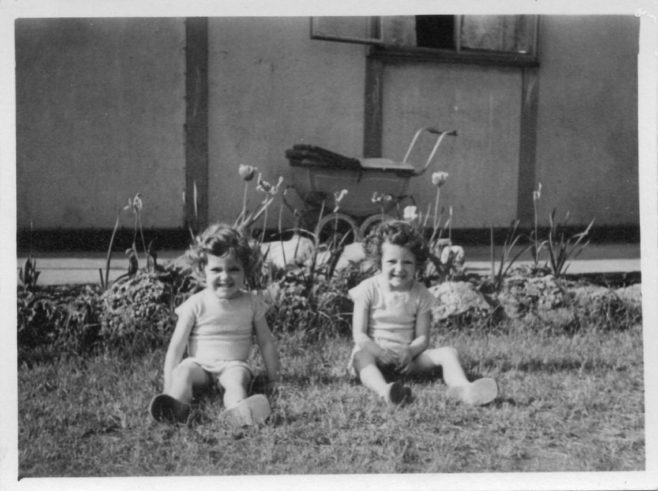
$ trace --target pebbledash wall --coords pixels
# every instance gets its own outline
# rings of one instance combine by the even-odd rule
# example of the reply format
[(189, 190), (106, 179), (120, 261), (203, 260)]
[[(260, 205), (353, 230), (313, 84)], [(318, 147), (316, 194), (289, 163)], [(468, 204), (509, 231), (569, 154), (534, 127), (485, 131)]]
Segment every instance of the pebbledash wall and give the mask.
[[(639, 20), (632, 16), (541, 16), (539, 66), (536, 70), (536, 115), (529, 173), (520, 162), (523, 81), (522, 68), (448, 63), (387, 64), (383, 72), (381, 152), (386, 157), (400, 160), (415, 128), (429, 124), (459, 130), (459, 136), (443, 144), (435, 169), (451, 173), (442, 193), (442, 205), (454, 207), (454, 228), (503, 227), (520, 214), (529, 217), (532, 188), (542, 182), (542, 223), (552, 207), (571, 212), (572, 224), (586, 224), (593, 217), (600, 226), (639, 226), (637, 123), (637, 64)], [(198, 109), (186, 94), (190, 70), (185, 18), (114, 19), (21, 19), (16, 22), (17, 184), (18, 228), (40, 230), (111, 229), (119, 209), (138, 191), (144, 200), (143, 224), (146, 228), (185, 229), (190, 212), (184, 205), (186, 184), (186, 121)], [(234, 219), (241, 207), (243, 185), (237, 173), (238, 164), (256, 165), (266, 179), (292, 181), (292, 170), (283, 153), (295, 143), (311, 143), (355, 158), (364, 154), (367, 45), (311, 40), (307, 17), (207, 19), (207, 181), (198, 183), (209, 221)], [(435, 194), (426, 176), (411, 181), (409, 189), (419, 203), (431, 203)]]
[(141, 192), (147, 207), (144, 216), (145, 226), (178, 227), (183, 223), (182, 186), (185, 170), (183, 129), (185, 109), (184, 90), (184, 25), (181, 19), (135, 19), (19, 19), (16, 23), (17, 224), (19, 229), (29, 227), (31, 221), (35, 229), (112, 228), (118, 211), (135, 192)]

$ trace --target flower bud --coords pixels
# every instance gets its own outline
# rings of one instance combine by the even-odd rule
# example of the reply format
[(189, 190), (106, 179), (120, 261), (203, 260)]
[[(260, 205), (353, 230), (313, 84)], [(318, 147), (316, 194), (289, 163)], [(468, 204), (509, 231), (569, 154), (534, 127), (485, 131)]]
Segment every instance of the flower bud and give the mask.
[(447, 181), (449, 174), (446, 172), (439, 171), (432, 174), (431, 179), (433, 185), (437, 187), (440, 187)]
[(241, 164), (239, 167), (238, 172), (241, 178), (246, 181), (250, 181), (253, 179), (256, 169), (256, 168), (250, 165)]
[(412, 222), (418, 218), (417, 207), (415, 206), (406, 206), (403, 211), (403, 219), (408, 222)]

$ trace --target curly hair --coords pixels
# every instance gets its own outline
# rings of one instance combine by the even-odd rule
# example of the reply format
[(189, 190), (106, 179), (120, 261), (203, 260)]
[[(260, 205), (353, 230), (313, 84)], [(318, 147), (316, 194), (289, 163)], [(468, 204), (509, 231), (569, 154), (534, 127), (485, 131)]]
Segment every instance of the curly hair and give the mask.
[(386, 242), (408, 249), (414, 255), (416, 262), (416, 267), (420, 268), (429, 257), (429, 249), (425, 237), (408, 222), (400, 220), (389, 220), (381, 223), (366, 237), (364, 246), (368, 256), (378, 267), (381, 263), (382, 251), (382, 244)]
[(187, 251), (186, 256), (192, 267), (193, 271), (200, 279), (204, 279), (204, 269), (208, 261), (208, 255), (223, 257), (232, 253), (241, 263), (245, 271), (245, 277), (252, 276), (253, 271), (259, 260), (259, 250), (251, 245), (249, 238), (237, 229), (222, 223), (218, 223), (210, 226), (199, 235), (195, 239)]

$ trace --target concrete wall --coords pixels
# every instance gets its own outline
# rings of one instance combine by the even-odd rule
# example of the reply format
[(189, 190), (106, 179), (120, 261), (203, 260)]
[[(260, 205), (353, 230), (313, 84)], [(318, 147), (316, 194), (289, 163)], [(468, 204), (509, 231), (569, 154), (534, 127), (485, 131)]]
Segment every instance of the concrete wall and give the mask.
[[(309, 40), (307, 18), (278, 18), (270, 19), (210, 19), (210, 219), (231, 219), (240, 209), (242, 186), (235, 170), (240, 162), (258, 166), (269, 180), (281, 175), (291, 183), (291, 171), (282, 152), (294, 143), (309, 142), (355, 157), (362, 154), (364, 66), (367, 49), (361, 45)], [(577, 17), (543, 16), (541, 22), (536, 180), (542, 183), (541, 222), (546, 224), (549, 211), (556, 206), (561, 214), (569, 210), (572, 224), (586, 224), (593, 217), (598, 225), (626, 225), (639, 223), (637, 152), (637, 58), (639, 21), (633, 16), (591, 16)], [(517, 214), (521, 96), (521, 68), (407, 62), (385, 66), (383, 85), (383, 156), (400, 160), (415, 129), (428, 124), (458, 129), (460, 136), (442, 145), (434, 170), (447, 170), (452, 176), (442, 191), (441, 204), (454, 207), (454, 227), (471, 228), (508, 225)], [(434, 200), (434, 189), (424, 178), (410, 180), (409, 190), (423, 207)]]
[[(178, 228), (183, 226), (185, 87), (184, 19), (22, 19), (16, 24), (18, 226), (25, 229), (32, 220), (36, 228), (111, 228), (118, 208), (135, 192), (143, 193), (145, 227)], [(243, 188), (236, 171), (240, 163), (257, 166), (268, 181), (283, 176), (290, 184), (292, 171), (283, 152), (295, 143), (311, 143), (354, 157), (363, 153), (365, 73), (367, 46), (310, 39), (308, 17), (288, 18), (210, 18), (209, 23), (209, 220), (232, 220), (240, 210)], [(543, 183), (542, 222), (552, 207), (571, 212), (574, 224), (585, 224), (594, 216), (599, 225), (639, 225), (637, 151), (637, 60), (639, 21), (634, 17), (585, 16), (579, 17), (543, 16), (540, 33), (539, 100), (537, 126), (536, 180)], [(415, 128), (427, 124), (458, 128), (461, 136), (444, 144), (436, 168), (452, 174), (442, 193), (442, 205), (455, 207), (455, 227), (505, 226), (516, 216), (521, 96), (521, 76), (518, 68), (449, 64), (407, 64), (385, 66), (383, 94), (384, 118), (383, 155), (395, 159), (401, 158)], [(425, 180), (413, 180), (409, 188), (423, 206), (434, 199), (434, 191)], [(269, 225), (274, 226), (279, 203), (273, 207)], [(253, 205), (259, 197), (254, 193), (250, 198)]]
[[(284, 150), (296, 143), (312, 143), (349, 156), (362, 156), (365, 61), (367, 50), (363, 45), (310, 40), (308, 18), (281, 19), (210, 19), (210, 219), (231, 220), (240, 210), (243, 188), (236, 171), (239, 162), (257, 166), (270, 181), (282, 176), (291, 184), (293, 170), (284, 157)], [(387, 67), (384, 82), (384, 157), (401, 160), (415, 130), (426, 125), (460, 129), (460, 137), (455, 140), (448, 139), (442, 146), (434, 170), (445, 170), (451, 173), (450, 184), (444, 188), (443, 205), (454, 205), (457, 226), (506, 225), (515, 212), (520, 102), (520, 70), (485, 67), (421, 63)], [(433, 202), (435, 189), (429, 183), (429, 173), (423, 178), (410, 180), (408, 189), (420, 203)], [(428, 155), (427, 141), (420, 140), (416, 162)], [(485, 192), (492, 179), (499, 179), (499, 195)], [(479, 200), (474, 207), (472, 196), (488, 195), (488, 199)], [(272, 208), (276, 216), (280, 205), (277, 201)], [(286, 211), (283, 223), (290, 225), (289, 215)], [(259, 195), (251, 193), (253, 204)]]
[[(32, 220), (35, 229), (64, 228), (112, 228), (119, 208), (135, 193), (141, 192), (145, 206), (143, 218), (145, 227), (181, 227), (183, 222), (184, 156), (183, 136), (184, 110), (184, 27), (182, 19), (20, 19), (16, 23), (17, 149), (17, 192), (18, 226), (25, 229)], [(123, 220), (130, 227), (130, 215)]]
[(539, 70), (539, 93), (537, 155), (537, 180), (543, 184), (542, 206), (545, 216), (556, 206), (560, 215), (570, 210), (573, 223), (586, 223), (594, 217), (597, 224), (639, 224), (638, 161), (638, 127), (637, 62), (639, 31), (639, 19), (632, 16), (594, 16), (572, 17), (548, 16), (541, 19), (541, 66)]
[[(445, 208), (441, 222), (446, 220), (449, 206), (453, 207), (452, 225), (457, 228), (475, 228), (493, 226), (507, 226), (516, 214), (520, 131), (519, 118), (521, 110), (521, 69), (467, 65), (436, 64), (423, 62), (386, 66), (384, 81), (384, 125), (383, 154), (390, 158), (402, 159), (417, 127), (434, 126), (444, 130), (457, 129), (458, 137), (444, 139), (431, 166), (425, 174), (410, 180), (409, 191), (415, 198), (422, 211), (426, 213), (428, 204), (434, 204), (436, 189), (431, 183), (431, 172), (442, 170), (449, 173), (448, 180), (441, 190), (440, 206)], [(434, 138), (426, 133), (414, 147), (411, 161), (418, 167), (425, 163), (430, 153)]]
[[(310, 40), (308, 17), (292, 18), (212, 18), (209, 25), (209, 220), (234, 220), (241, 208), (243, 187), (236, 171), (240, 163), (257, 166), (267, 180), (272, 181), (282, 175), (287, 183), (292, 183), (291, 170), (284, 151), (296, 143), (308, 143), (321, 146), (346, 155), (361, 156), (363, 143), (365, 55), (368, 49), (360, 45)], [(279, 213), (280, 201), (271, 206), (275, 217)], [(253, 192), (250, 198), (253, 207), (260, 197)], [(291, 216), (286, 213), (283, 220), (289, 225)], [(269, 221), (271, 227), (277, 226), (275, 218)]]

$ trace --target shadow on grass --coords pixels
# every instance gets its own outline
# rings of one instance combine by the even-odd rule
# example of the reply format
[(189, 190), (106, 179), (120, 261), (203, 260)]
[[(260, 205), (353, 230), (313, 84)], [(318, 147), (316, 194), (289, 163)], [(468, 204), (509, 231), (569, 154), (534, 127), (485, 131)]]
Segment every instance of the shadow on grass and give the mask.
[(593, 361), (586, 361), (574, 359), (563, 359), (541, 360), (535, 359), (516, 362), (509, 360), (499, 360), (491, 359), (482, 361), (482, 367), (494, 369), (500, 372), (519, 371), (533, 373), (543, 372), (548, 373), (552, 373), (564, 371), (593, 372), (597, 372), (601, 370), (619, 371), (626, 371), (630, 368), (625, 365), (621, 365), (616, 361), (608, 361), (600, 359)]

